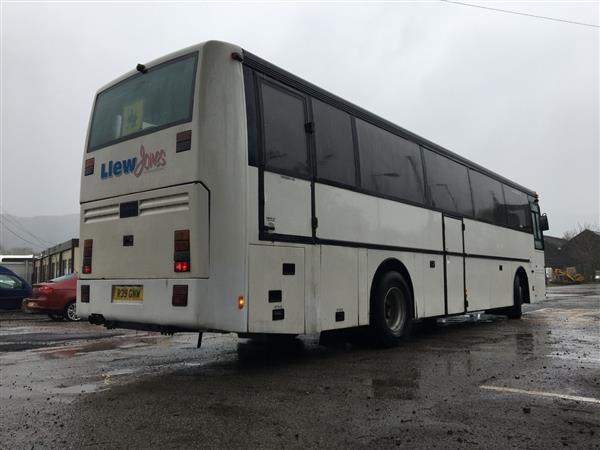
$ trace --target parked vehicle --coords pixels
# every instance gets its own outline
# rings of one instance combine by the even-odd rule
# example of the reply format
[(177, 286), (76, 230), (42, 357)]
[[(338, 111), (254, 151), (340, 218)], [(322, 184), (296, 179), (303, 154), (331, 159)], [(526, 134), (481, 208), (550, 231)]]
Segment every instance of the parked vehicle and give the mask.
[(0, 266), (0, 309), (16, 309), (20, 308), (23, 298), (30, 296), (32, 291), (31, 286), (22, 278), (9, 269), (3, 266)]
[(76, 312), (76, 296), (77, 274), (73, 273), (59, 277), (43, 283), (34, 284), (32, 294), (29, 298), (25, 298), (23, 302), (23, 310), (32, 313), (44, 313), (54, 320), (59, 320), (66, 319), (70, 321), (76, 321), (80, 320)]

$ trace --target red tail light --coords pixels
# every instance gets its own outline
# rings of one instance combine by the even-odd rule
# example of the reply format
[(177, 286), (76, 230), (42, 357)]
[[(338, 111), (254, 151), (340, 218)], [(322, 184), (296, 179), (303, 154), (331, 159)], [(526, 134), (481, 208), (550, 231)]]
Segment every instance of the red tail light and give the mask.
[(84, 240), (83, 256), (83, 260), (82, 273), (87, 274), (92, 273), (92, 264), (93, 244), (93, 240), (91, 239)]
[(81, 285), (80, 296), (80, 301), (83, 303), (89, 303), (90, 299), (90, 286), (88, 285)]
[(188, 285), (173, 285), (172, 304), (174, 306), (187, 306), (188, 296)]
[(51, 295), (54, 291), (54, 288), (49, 286), (47, 286), (43, 285), (45, 286), (41, 286), (38, 288), (38, 292), (43, 295), (47, 296)]
[(189, 230), (177, 230), (174, 234), (174, 272), (190, 272), (190, 234)]
[(189, 272), (189, 263), (187, 262), (175, 262), (175, 271), (178, 272)]

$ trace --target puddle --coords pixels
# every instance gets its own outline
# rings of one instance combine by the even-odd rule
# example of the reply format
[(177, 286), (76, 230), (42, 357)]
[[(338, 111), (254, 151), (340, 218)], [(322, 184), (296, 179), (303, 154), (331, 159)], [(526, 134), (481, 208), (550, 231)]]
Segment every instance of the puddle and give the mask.
[(505, 316), (480, 313), (466, 314), (468, 315), (453, 316), (445, 318), (440, 319), (439, 321), (442, 325), (447, 324), (463, 323), (476, 322), (481, 322), (488, 323), (506, 320)]
[(87, 383), (71, 386), (62, 386), (49, 389), (49, 393), (68, 395), (87, 394), (95, 392), (99, 390), (100, 385), (93, 383)]

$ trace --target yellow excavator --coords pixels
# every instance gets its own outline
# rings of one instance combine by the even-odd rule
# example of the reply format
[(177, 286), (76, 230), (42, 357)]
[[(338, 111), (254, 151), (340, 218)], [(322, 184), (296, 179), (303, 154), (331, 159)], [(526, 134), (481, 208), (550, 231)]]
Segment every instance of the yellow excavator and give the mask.
[(568, 267), (565, 269), (554, 269), (553, 277), (555, 283), (566, 284), (576, 284), (583, 283), (585, 280), (584, 276), (576, 271), (575, 267)]

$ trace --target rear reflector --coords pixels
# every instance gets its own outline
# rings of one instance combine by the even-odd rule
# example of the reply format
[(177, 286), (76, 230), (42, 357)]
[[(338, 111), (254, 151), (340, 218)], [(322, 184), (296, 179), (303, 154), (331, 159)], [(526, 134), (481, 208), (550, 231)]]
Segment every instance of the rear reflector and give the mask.
[(80, 296), (80, 301), (83, 303), (89, 303), (90, 299), (90, 286), (88, 285), (81, 285)]
[(187, 230), (176, 230), (174, 233), (174, 272), (190, 272), (190, 262), (191, 258), (190, 253), (190, 232)]
[(192, 134), (191, 130), (184, 131), (176, 134), (176, 152), (181, 152), (186, 151), (191, 149), (191, 144)]
[(173, 285), (172, 304), (174, 306), (187, 306), (188, 294), (188, 285)]
[(93, 240), (91, 239), (84, 240), (83, 257), (82, 273), (87, 274), (91, 273), (92, 269), (92, 264), (93, 244)]
[(85, 161), (84, 177), (85, 176), (91, 175), (94, 173), (95, 159), (96, 158), (90, 158)]

